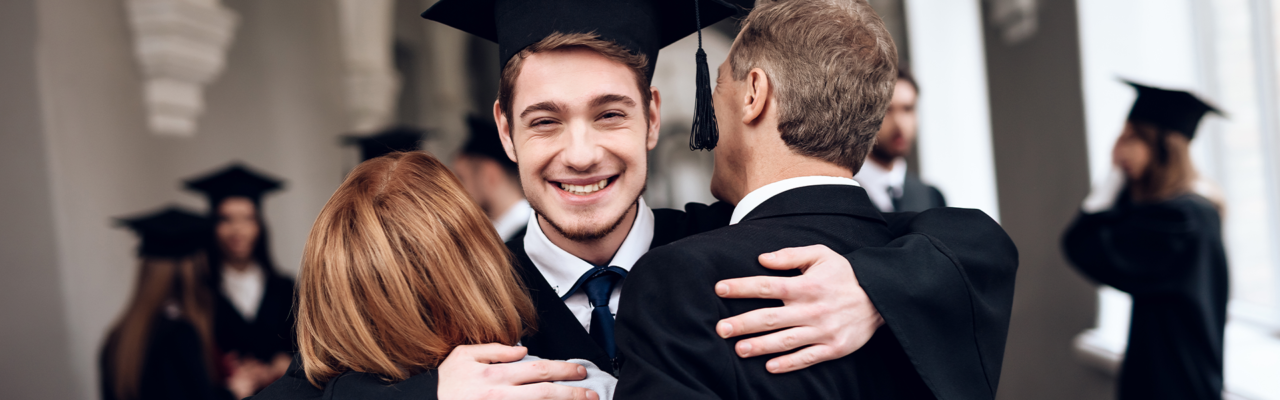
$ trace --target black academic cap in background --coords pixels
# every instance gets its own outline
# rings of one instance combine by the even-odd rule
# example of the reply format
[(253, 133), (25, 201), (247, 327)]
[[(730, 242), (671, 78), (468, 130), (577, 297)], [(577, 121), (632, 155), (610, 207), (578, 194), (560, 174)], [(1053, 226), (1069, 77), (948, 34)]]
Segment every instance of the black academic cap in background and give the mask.
[(553, 0), (541, 1), (519, 0), (441, 0), (421, 14), (423, 18), (434, 20), (499, 44), (499, 68), (503, 68), (516, 53), (554, 33), (594, 33), (604, 39), (610, 40), (637, 54), (645, 54), (649, 61), (646, 79), (651, 79), (660, 49), (694, 33), (701, 27), (705, 27), (736, 14), (737, 8), (718, 0)]
[(260, 204), (261, 197), (267, 193), (281, 189), (283, 185), (282, 181), (251, 169), (244, 165), (238, 163), (234, 163), (227, 167), (207, 175), (186, 180), (185, 187), (190, 190), (201, 192), (207, 196), (210, 202), (210, 214), (214, 213), (217, 206), (223, 200), (230, 197), (246, 197), (256, 204)]
[(117, 223), (133, 230), (142, 240), (138, 250), (139, 257), (154, 257), (179, 258), (193, 254), (202, 249), (210, 242), (213, 230), (213, 224), (208, 218), (176, 206), (169, 206), (161, 210), (141, 215), (116, 219)]
[(1144, 85), (1127, 80), (1122, 81), (1137, 90), (1138, 96), (1128, 117), (1129, 121), (1148, 123), (1153, 124), (1162, 129), (1174, 131), (1184, 135), (1189, 139), (1194, 139), (1200, 119), (1208, 112), (1212, 112), (1222, 115), (1221, 111), (1189, 92), (1158, 88)]
[(484, 118), (469, 114), (467, 121), (470, 131), (470, 135), (460, 152), (465, 155), (485, 157), (494, 160), (506, 168), (513, 168), (517, 165), (509, 159), (502, 145), (497, 128), (492, 119)]
[(426, 130), (405, 126), (400, 126), (387, 129), (375, 134), (367, 136), (348, 135), (343, 138), (343, 143), (347, 145), (359, 145), (363, 161), (378, 157), (395, 152), (421, 150), (421, 143), (426, 135)]

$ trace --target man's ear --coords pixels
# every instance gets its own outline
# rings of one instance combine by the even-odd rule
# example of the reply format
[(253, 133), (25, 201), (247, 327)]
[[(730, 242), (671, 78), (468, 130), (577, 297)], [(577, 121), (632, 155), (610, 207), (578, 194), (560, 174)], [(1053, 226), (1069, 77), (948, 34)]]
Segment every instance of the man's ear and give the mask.
[(741, 122), (748, 125), (752, 125), (762, 119), (767, 108), (769, 100), (771, 97), (771, 82), (763, 70), (759, 68), (752, 68), (747, 74), (745, 78), (746, 92), (743, 98), (743, 116)]
[(657, 146), (660, 135), (661, 119), (660, 105), (661, 107), (661, 97), (659, 91), (656, 87), (651, 87), (651, 99), (649, 107), (649, 123), (646, 141), (647, 149), (651, 151)]
[(493, 114), (502, 145), (506, 154), (511, 161), (518, 163), (514, 146), (512, 140), (513, 132), (510, 128), (509, 122), (504, 114), (499, 101), (495, 100), (493, 107)]

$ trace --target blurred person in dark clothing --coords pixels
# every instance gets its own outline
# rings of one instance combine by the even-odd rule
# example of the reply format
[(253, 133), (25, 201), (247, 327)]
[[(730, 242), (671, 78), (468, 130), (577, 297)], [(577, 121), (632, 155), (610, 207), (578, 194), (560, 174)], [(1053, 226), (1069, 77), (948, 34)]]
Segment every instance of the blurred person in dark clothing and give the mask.
[(893, 95), (872, 149), (863, 168), (853, 178), (860, 183), (878, 209), (883, 212), (918, 212), (933, 208), (946, 206), (945, 198), (938, 189), (921, 181), (917, 175), (908, 173), (908, 166), (905, 158), (910, 152), (917, 136), (918, 122), (916, 108), (918, 96), (918, 87), (912, 75), (904, 69), (899, 69)]
[(206, 176), (186, 181), (186, 188), (204, 193), (208, 197), (211, 217), (215, 224), (215, 245), (211, 246), (210, 263), (213, 272), (215, 292), (215, 338), (226, 363), (260, 371), (260, 389), (284, 374), (296, 346), (293, 329), (294, 280), (278, 272), (269, 254), (268, 237), (260, 206), (263, 195), (282, 188), (281, 181), (235, 164)]
[(1064, 253), (1081, 273), (1101, 284), (1109, 285), (1133, 295), (1133, 307), (1127, 348), (1121, 368), (1118, 389), (1120, 399), (1221, 399), (1223, 387), (1223, 343), (1228, 295), (1228, 268), (1222, 237), (1220, 203), (1196, 193), (1207, 193), (1192, 164), (1189, 147), (1203, 114), (1218, 111), (1188, 92), (1164, 90), (1128, 82), (1140, 93), (1113, 151), (1114, 174), (1085, 199), (1082, 210), (1063, 238)]
[(468, 117), (470, 135), (466, 143), (454, 159), (452, 168), (468, 193), (487, 215), (504, 242), (524, 235), (530, 215), (533, 211), (525, 197), (520, 181), (517, 165), (507, 156), (500, 140), (499, 132), (492, 120), (472, 115)]
[(155, 213), (120, 221), (141, 237), (139, 250), (140, 266), (136, 287), (124, 314), (111, 329), (100, 357), (101, 395), (104, 400), (159, 399), (224, 399), (241, 398), (251, 394), (255, 378), (241, 370), (234, 371), (226, 382), (233, 392), (229, 392), (221, 386), (213, 333), (213, 298), (208, 286), (208, 270), (205, 249), (212, 226), (207, 218), (181, 209), (170, 207)]
[(426, 131), (418, 128), (407, 126), (392, 127), (371, 135), (348, 135), (343, 138), (343, 144), (358, 146), (361, 156), (361, 161), (365, 161), (395, 152), (420, 151), (422, 143), (426, 135)]

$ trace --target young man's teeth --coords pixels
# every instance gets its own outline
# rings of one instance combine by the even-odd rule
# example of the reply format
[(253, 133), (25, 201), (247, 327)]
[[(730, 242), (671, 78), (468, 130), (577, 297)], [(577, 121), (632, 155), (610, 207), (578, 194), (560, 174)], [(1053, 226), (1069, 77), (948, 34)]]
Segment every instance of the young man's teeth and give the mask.
[(583, 195), (590, 194), (605, 188), (608, 184), (608, 180), (607, 178), (593, 184), (585, 185), (574, 185), (562, 183), (560, 184), (562, 189), (576, 195)]

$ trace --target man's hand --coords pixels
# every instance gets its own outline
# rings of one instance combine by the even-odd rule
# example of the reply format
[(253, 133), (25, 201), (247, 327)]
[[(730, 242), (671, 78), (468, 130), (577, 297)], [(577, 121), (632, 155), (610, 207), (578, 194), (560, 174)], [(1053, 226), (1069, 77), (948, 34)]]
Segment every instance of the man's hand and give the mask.
[(745, 358), (788, 351), (802, 347), (799, 351), (772, 359), (765, 366), (770, 373), (783, 373), (803, 369), (821, 362), (839, 359), (861, 348), (884, 322), (858, 281), (850, 264), (846, 258), (823, 245), (790, 248), (760, 255), (759, 263), (767, 268), (777, 270), (800, 269), (803, 275), (792, 277), (777, 277), (761, 276), (722, 280), (714, 288), (721, 298), (762, 298), (783, 300), (784, 307), (760, 309), (722, 320), (716, 326), (717, 333), (724, 338), (777, 330), (771, 334), (739, 341), (734, 349), (739, 356)]
[(475, 399), (530, 399), (599, 400), (598, 394), (586, 389), (554, 384), (550, 381), (573, 381), (585, 379), (587, 373), (585, 367), (571, 363), (547, 360), (510, 364), (523, 358), (527, 353), (527, 348), (506, 346), (498, 344), (462, 345), (454, 349), (438, 368), (439, 376), (438, 398), (442, 400)]

